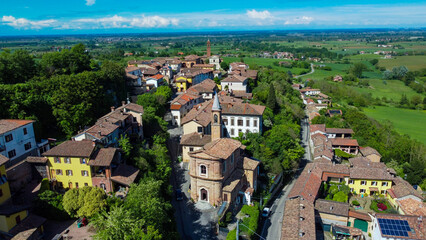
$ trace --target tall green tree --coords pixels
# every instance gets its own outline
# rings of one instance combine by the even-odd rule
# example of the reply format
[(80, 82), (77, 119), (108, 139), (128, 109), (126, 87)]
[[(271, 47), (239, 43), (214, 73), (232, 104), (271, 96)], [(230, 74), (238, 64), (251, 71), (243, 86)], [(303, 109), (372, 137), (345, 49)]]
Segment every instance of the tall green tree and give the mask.
[(359, 78), (363, 77), (362, 76), (363, 71), (367, 69), (367, 66), (364, 64), (360, 62), (358, 62), (354, 64), (349, 70), (349, 72)]
[(269, 92), (266, 104), (267, 108), (268, 107), (274, 111), (276, 110), (276, 98), (274, 85), (275, 84), (271, 83), (269, 88)]

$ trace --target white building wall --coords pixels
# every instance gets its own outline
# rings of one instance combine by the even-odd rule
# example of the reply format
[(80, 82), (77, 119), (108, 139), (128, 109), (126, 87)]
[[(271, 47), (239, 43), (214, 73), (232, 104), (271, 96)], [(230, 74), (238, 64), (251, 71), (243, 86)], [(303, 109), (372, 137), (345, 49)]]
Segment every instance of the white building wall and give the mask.
[[(32, 152), (37, 153), (37, 146), (33, 127), (33, 123), (29, 124), (25, 125), (13, 130), (0, 135), (0, 145), (4, 146), (5, 149), (0, 153), (4, 156), (9, 158), (9, 152), (15, 150), (16, 156), (10, 158), (11, 161), (15, 160), (28, 155)], [(5, 136), (12, 134), (13, 140), (6, 142)], [(31, 147), (25, 151), (25, 144), (31, 143)], [(24, 134), (24, 128), (28, 129), (27, 130), (27, 134)]]
[[(225, 127), (230, 137), (238, 137), (240, 132), (244, 133), (244, 135), (248, 131), (252, 133), (261, 133), (262, 131), (261, 127), (262, 125), (262, 121), (261, 123), (262, 118), (259, 116), (249, 116), (227, 115), (222, 115), (222, 120), (226, 119), (227, 123)], [(243, 122), (242, 126), (238, 126), (238, 120), (243, 120)], [(234, 119), (234, 123), (232, 126), (231, 123), (232, 123), (231, 119)], [(253, 124), (256, 119), (257, 121), (256, 125)], [(247, 125), (247, 120), (249, 120), (249, 125)]]
[(239, 82), (223, 82), (222, 80), (221, 85), (223, 91), (225, 88), (225, 86), (228, 86), (228, 90), (237, 91), (243, 91), (247, 92), (247, 82), (245, 81), (241, 83)]

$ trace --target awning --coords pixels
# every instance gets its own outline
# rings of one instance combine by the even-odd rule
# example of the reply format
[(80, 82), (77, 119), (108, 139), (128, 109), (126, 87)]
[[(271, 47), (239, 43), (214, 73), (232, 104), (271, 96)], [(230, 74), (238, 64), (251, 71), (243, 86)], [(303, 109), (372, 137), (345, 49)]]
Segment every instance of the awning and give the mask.
[(370, 187), (369, 190), (372, 191), (379, 191), (377, 187)]

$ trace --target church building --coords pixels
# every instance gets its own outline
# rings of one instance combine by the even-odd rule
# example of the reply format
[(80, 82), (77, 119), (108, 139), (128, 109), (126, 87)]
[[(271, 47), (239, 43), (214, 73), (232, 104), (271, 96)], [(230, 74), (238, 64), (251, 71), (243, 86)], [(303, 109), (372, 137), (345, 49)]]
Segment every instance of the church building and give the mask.
[(246, 147), (238, 141), (230, 138), (222, 138), (222, 121), (221, 115), (222, 109), (217, 94), (214, 97), (211, 112), (211, 142), (207, 143), (200, 149), (188, 153), (190, 160), (191, 194), (191, 198), (196, 202), (201, 201), (205, 201), (213, 205), (218, 206), (225, 202), (227, 204), (243, 202), (250, 205), (252, 193), (256, 190), (259, 161), (245, 157), (244, 151)]

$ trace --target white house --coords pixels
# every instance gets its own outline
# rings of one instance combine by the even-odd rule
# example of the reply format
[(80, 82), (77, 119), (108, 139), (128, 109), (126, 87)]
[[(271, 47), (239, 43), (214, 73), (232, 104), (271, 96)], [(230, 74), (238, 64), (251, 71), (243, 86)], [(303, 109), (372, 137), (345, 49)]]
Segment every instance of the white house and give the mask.
[(241, 91), (246, 92), (248, 91), (247, 86), (248, 82), (248, 78), (243, 76), (235, 75), (231, 75), (221, 81), (221, 84), (222, 90), (235, 91)]
[(37, 147), (33, 126), (35, 121), (31, 120), (3, 119), (0, 119), (0, 154), (10, 159), (11, 162), (21, 160), (30, 155), (34, 156), (38, 156)]
[(181, 126), (181, 120), (193, 107), (193, 106), (201, 103), (204, 101), (202, 95), (194, 94), (186, 92), (184, 93), (179, 95), (174, 99), (171, 102), (170, 106), (172, 117), (172, 124), (174, 125)]
[(424, 216), (412, 216), (404, 215), (384, 214), (380, 214), (378, 213), (374, 215), (370, 215), (372, 219), (371, 234), (373, 240), (385, 240), (408, 239), (425, 239), (426, 235), (426, 229), (424, 226)]
[(215, 69), (218, 70), (220, 69), (220, 60), (219, 56), (215, 55), (214, 55), (210, 57), (209, 60), (209, 64), (213, 64), (215, 65)]
[(315, 89), (308, 88), (299, 90), (302, 94), (309, 96), (316, 95), (320, 94), (322, 92), (318, 89)]
[[(262, 117), (265, 107), (258, 105), (246, 103), (239, 99), (227, 96), (219, 96), (219, 101), (221, 106), (222, 132), (222, 136), (227, 137), (238, 137), (240, 133), (246, 134), (247, 133), (262, 133)], [(184, 129), (184, 134), (189, 134), (194, 132), (203, 133), (209, 135), (211, 134), (211, 111), (213, 100), (209, 100), (192, 109), (182, 120), (182, 124)]]
[(159, 74), (157, 74), (151, 77), (146, 78), (146, 84), (147, 88), (151, 89), (155, 87), (156, 88), (157, 88), (162, 85), (164, 85), (163, 75)]

